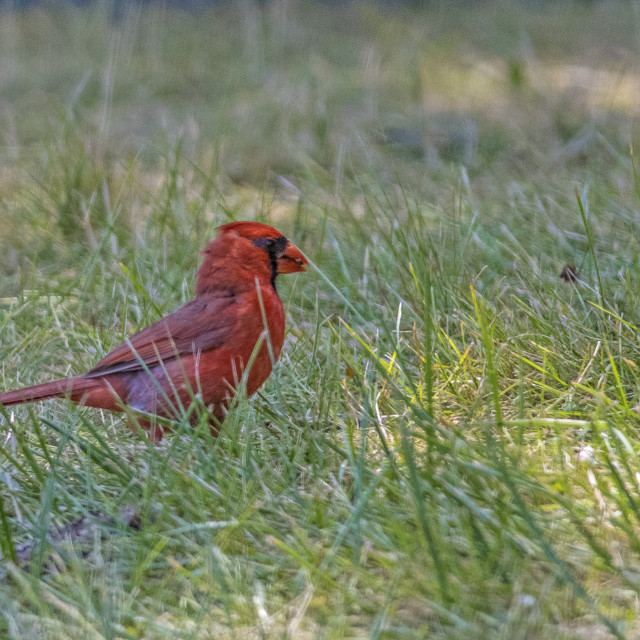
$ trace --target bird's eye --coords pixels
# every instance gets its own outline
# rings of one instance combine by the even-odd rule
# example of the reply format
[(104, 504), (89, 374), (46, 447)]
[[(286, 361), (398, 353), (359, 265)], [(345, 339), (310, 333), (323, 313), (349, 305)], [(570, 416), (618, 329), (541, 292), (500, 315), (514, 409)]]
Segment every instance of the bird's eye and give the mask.
[(272, 238), (258, 238), (253, 241), (253, 244), (257, 247), (269, 251), (273, 247), (274, 239)]
[(275, 254), (278, 258), (285, 250), (288, 242), (287, 238), (283, 236), (280, 236), (276, 238), (259, 238), (254, 240), (253, 243), (256, 247), (264, 249), (268, 254)]

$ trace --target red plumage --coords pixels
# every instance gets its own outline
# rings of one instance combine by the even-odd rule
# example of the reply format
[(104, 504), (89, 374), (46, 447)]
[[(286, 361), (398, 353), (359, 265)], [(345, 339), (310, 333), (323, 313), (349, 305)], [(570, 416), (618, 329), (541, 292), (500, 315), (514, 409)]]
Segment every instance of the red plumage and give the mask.
[[(204, 258), (197, 275), (195, 299), (132, 337), (103, 358), (92, 370), (81, 376), (53, 381), (0, 394), (0, 403), (6, 406), (67, 396), (73, 401), (91, 407), (122, 411), (125, 406), (167, 418), (175, 418), (192, 403), (195, 393), (199, 395), (218, 420), (223, 420), (229, 403), (247, 366), (246, 391), (252, 395), (268, 378), (282, 348), (285, 328), (284, 309), (275, 288), (277, 274), (304, 271), (307, 262), (301, 252), (273, 227), (253, 222), (235, 222), (218, 227), (219, 234), (203, 251)], [(164, 428), (150, 420), (139, 418), (138, 423), (146, 429), (151, 440), (160, 440)]]

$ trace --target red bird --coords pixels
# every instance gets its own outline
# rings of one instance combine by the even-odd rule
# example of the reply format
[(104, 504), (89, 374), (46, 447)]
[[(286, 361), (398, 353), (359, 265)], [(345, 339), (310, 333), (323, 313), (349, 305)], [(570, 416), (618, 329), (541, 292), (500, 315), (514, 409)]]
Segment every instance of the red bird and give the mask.
[[(53, 381), (0, 394), (0, 403), (6, 406), (67, 396), (74, 402), (91, 407), (123, 412), (126, 407), (174, 420), (192, 404), (197, 393), (219, 421), (224, 419), (228, 405), (246, 369), (246, 392), (252, 395), (269, 376), (282, 348), (285, 328), (284, 308), (275, 288), (277, 275), (304, 271), (307, 261), (301, 252), (273, 227), (253, 222), (235, 222), (218, 227), (219, 234), (203, 251), (204, 259), (197, 273), (195, 299), (129, 339), (101, 360), (94, 369), (81, 376)], [(165, 429), (150, 419), (135, 417), (152, 441), (159, 441)]]

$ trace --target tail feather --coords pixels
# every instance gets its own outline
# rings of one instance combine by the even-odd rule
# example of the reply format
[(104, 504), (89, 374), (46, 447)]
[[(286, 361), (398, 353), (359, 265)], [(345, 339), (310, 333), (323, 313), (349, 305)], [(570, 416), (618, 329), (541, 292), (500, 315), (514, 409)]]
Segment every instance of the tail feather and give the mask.
[(80, 377), (60, 379), (15, 390), (0, 393), (0, 405), (9, 406), (30, 402), (46, 400), (52, 398), (69, 396), (88, 391), (96, 386), (96, 381)]

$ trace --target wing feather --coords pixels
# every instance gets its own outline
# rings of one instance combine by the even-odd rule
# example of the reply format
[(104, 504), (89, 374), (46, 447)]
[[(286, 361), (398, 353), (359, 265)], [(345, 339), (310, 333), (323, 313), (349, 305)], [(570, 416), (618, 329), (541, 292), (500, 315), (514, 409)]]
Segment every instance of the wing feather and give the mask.
[(205, 294), (186, 304), (171, 314), (135, 335), (111, 352), (83, 377), (88, 378), (97, 377), (115, 373), (140, 371), (147, 367), (151, 368), (164, 361), (194, 353), (212, 350), (222, 345), (229, 336), (235, 320), (238, 299), (234, 296), (221, 296), (214, 294)]

